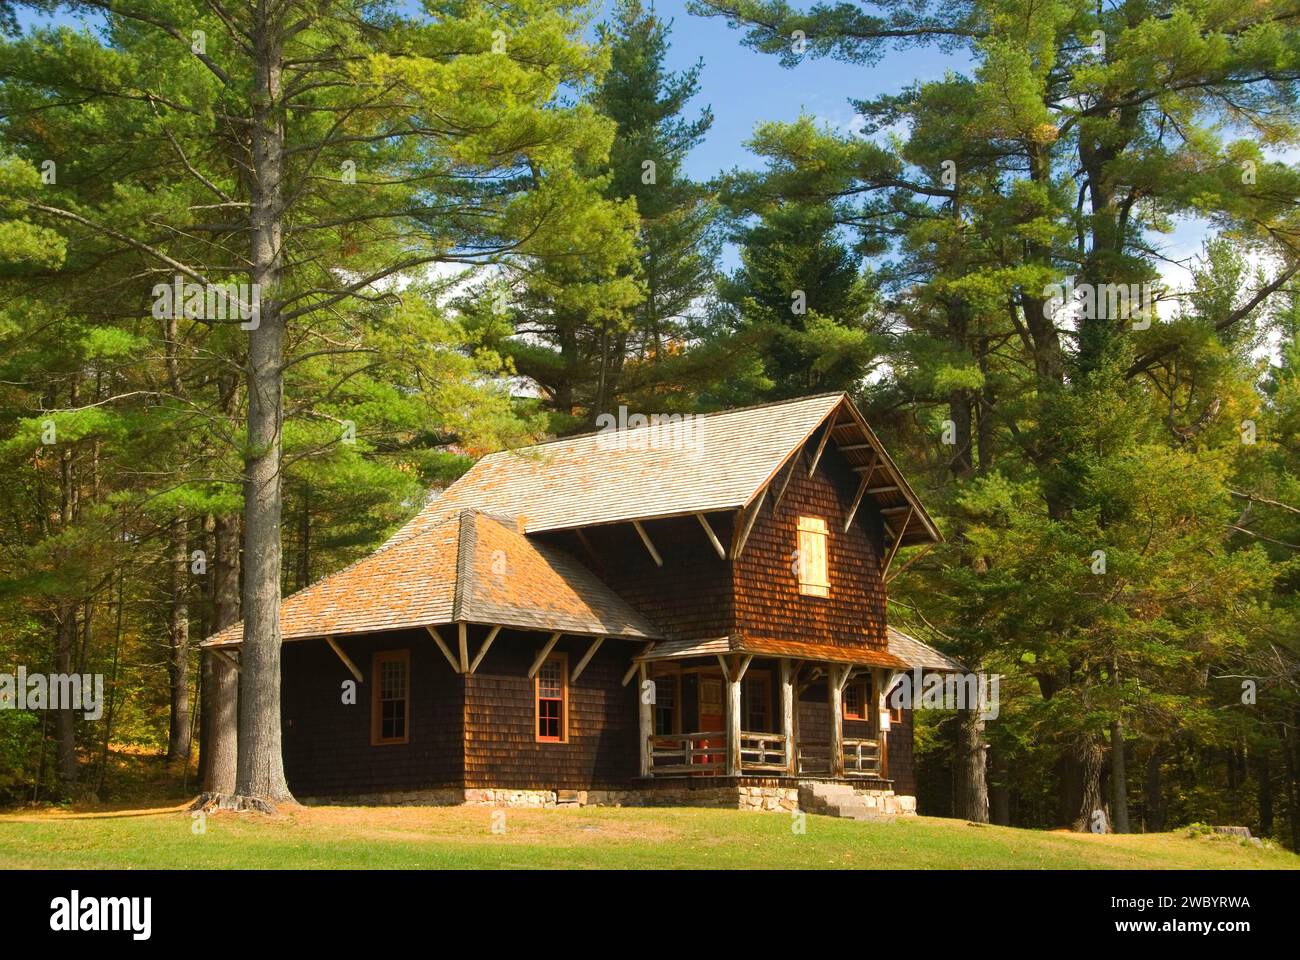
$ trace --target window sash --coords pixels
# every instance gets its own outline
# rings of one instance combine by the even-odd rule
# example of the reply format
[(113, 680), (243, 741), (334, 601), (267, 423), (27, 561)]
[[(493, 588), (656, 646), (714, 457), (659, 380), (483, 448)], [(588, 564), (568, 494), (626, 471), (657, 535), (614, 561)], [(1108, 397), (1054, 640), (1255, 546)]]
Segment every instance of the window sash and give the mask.
[(842, 712), (844, 720), (852, 720), (865, 721), (869, 720), (869, 693), (866, 682), (856, 681), (846, 685), (842, 699)]
[(376, 652), (373, 656), (371, 677), (373, 684), (371, 745), (403, 744), (409, 742), (410, 714), (410, 665), (409, 650)]
[(539, 669), (535, 679), (535, 716), (534, 733), (537, 742), (567, 742), (568, 735), (567, 724), (568, 691), (567, 676), (567, 657), (563, 654), (553, 654), (548, 656)]

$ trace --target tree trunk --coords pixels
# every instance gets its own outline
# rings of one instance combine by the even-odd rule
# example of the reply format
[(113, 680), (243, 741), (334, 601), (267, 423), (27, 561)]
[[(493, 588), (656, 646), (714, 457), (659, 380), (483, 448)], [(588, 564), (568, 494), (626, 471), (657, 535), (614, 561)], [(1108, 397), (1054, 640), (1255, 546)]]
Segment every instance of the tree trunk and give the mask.
[(1010, 804), (1010, 789), (1009, 784), (1010, 772), (1005, 750), (993, 749), (991, 753), (991, 781), (989, 785), (990, 821), (997, 825), (1007, 826), (1011, 825)]
[(1105, 753), (1100, 735), (1088, 734), (1081, 738), (1074, 748), (1080, 762), (1082, 794), (1081, 802), (1071, 826), (1076, 831), (1094, 831), (1099, 824), (1103, 828), (1095, 832), (1109, 832), (1109, 826), (1103, 807), (1101, 783), (1101, 775), (1104, 764)]
[(1122, 719), (1117, 716), (1112, 722), (1110, 739), (1111, 745), (1112, 826), (1115, 833), (1130, 833), (1127, 790), (1125, 747)]
[(187, 527), (184, 519), (177, 517), (170, 523), (169, 578), (170, 610), (168, 667), (170, 690), (170, 708), (167, 759), (172, 762), (183, 758), (188, 754), (190, 738), (189, 651), (189, 618), (187, 597), (188, 551)]
[[(62, 703), (56, 712), (57, 770), (63, 796), (67, 799), (76, 783), (78, 774), (77, 758), (75, 710), (71, 704)], [(73, 672), (73, 659), (77, 635), (76, 603), (60, 604), (55, 663), (55, 673), (67, 675)]]
[(1146, 769), (1145, 794), (1146, 818), (1146, 831), (1151, 832), (1163, 832), (1165, 828), (1165, 821), (1162, 780), (1162, 765), (1164, 754), (1162, 747), (1157, 745), (1148, 759)]
[(986, 746), (984, 742), (984, 720), (980, 717), (978, 706), (958, 711), (958, 754), (955, 760), (958, 770), (957, 782), (959, 790), (955, 803), (958, 816), (972, 822), (989, 823), (989, 803), (986, 772)]
[(1269, 750), (1261, 746), (1255, 753), (1257, 786), (1258, 822), (1259, 836), (1271, 837), (1274, 826), (1274, 817), (1273, 794)]
[(248, 363), (248, 451), (245, 458), (244, 565), (243, 603), (244, 631), (238, 686), (238, 752), (236, 794), (254, 806), (266, 807), (278, 800), (292, 800), (284, 775), (281, 742), (280, 690), (281, 476), (281, 435), (283, 411), (283, 321), (278, 300), (282, 269), (284, 124), (281, 88), (283, 61), (283, 7), (266, 0), (258, 0), (253, 31), (257, 76), (253, 115), (251, 202), (251, 278), (259, 292), (260, 312), (257, 326), (250, 331)]
[[(228, 795), (235, 793), (237, 764), (238, 694), (238, 675), (230, 662), (208, 650), (204, 657), (204, 705), (209, 718), (203, 748), (207, 755), (204, 763), (202, 788), (205, 793)], [(223, 517), (216, 520), (214, 529), (213, 598), (212, 630), (215, 634), (239, 620), (239, 517)]]

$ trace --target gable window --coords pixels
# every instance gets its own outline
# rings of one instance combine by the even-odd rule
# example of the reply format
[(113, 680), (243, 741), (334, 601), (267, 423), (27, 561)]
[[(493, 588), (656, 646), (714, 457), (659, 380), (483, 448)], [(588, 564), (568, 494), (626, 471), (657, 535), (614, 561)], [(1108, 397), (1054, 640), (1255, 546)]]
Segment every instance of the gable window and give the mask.
[(565, 742), (567, 737), (567, 659), (563, 654), (549, 656), (541, 666), (535, 679), (536, 727), (537, 740), (543, 742)]
[(372, 745), (408, 743), (409, 725), (409, 650), (375, 652), (372, 662), (373, 689), (372, 698)]
[(869, 693), (867, 685), (864, 681), (852, 681), (845, 686), (842, 696), (842, 711), (844, 720), (857, 720), (864, 721), (869, 720)]
[(653, 678), (655, 684), (654, 731), (655, 735), (670, 735), (678, 732), (678, 676), (673, 674), (663, 674)]
[(822, 518), (801, 516), (798, 520), (798, 562), (799, 590), (802, 595), (828, 597), (829, 588), (827, 552), (828, 532), (826, 522)]

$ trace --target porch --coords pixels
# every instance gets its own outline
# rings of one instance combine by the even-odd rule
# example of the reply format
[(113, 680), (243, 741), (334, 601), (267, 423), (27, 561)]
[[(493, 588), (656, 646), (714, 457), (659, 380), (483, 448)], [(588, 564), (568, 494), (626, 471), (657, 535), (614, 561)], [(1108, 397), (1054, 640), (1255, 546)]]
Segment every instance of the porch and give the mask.
[(772, 777), (889, 783), (888, 737), (892, 717), (883, 697), (897, 674), (885, 653), (871, 649), (823, 649), (821, 645), (805, 645), (810, 651), (838, 657), (839, 662), (788, 657), (764, 657), (752, 652), (718, 652), (708, 657), (708, 645), (732, 647), (726, 639), (675, 645), (639, 657), (641, 772), (643, 778)]

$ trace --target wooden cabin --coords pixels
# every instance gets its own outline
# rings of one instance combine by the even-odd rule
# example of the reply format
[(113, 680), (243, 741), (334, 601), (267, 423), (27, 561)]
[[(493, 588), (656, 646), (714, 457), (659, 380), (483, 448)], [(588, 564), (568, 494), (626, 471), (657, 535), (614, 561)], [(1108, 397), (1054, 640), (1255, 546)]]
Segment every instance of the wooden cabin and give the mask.
[[(715, 803), (789, 810), (801, 782), (848, 783), (892, 812), (914, 810), (911, 716), (883, 705), (885, 692), (901, 670), (959, 670), (961, 665), (886, 624), (886, 572), (899, 548), (939, 541), (939, 531), (855, 405), (840, 393), (573, 437), (484, 457), (371, 555), (283, 600), (282, 701), (284, 756), (289, 787), (303, 801)], [(223, 656), (236, 656), (243, 630), (238, 624), (206, 642)]]

